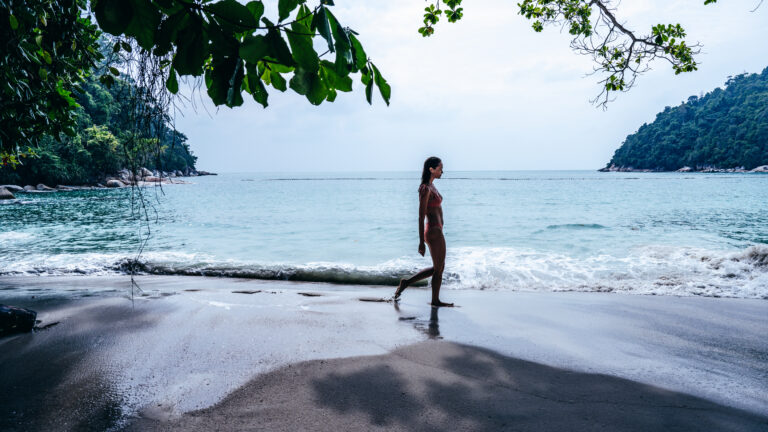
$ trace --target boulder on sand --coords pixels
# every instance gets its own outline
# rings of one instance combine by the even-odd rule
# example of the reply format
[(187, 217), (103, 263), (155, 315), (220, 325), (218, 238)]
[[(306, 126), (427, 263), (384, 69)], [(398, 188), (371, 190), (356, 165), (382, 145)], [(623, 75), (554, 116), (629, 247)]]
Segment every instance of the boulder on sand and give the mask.
[(32, 330), (36, 322), (36, 312), (31, 310), (12, 306), (0, 305), (0, 336), (13, 333), (22, 332), (27, 332)]
[(36, 189), (42, 191), (54, 191), (55, 189), (50, 187), (42, 183), (37, 185)]
[(25, 185), (23, 189), (28, 192), (30, 191), (34, 191), (38, 190), (33, 186), (29, 185)]
[(106, 186), (110, 188), (118, 188), (125, 187), (125, 184), (119, 180), (113, 179), (111, 179), (106, 182)]
[(759, 166), (749, 171), (752, 172), (768, 172), (768, 165), (761, 165), (763, 166)]
[(15, 196), (7, 189), (3, 187), (0, 187), (0, 200), (16, 199), (15, 198)]

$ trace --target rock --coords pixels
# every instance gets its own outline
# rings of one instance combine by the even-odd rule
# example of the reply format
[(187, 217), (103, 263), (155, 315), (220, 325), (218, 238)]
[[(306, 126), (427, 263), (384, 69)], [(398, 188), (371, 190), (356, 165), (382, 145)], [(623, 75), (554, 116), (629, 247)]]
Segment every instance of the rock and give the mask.
[(50, 187), (42, 183), (37, 185), (36, 189), (40, 191), (52, 191), (56, 189)]
[(8, 190), (13, 193), (18, 192), (23, 192), (24, 190), (24, 188), (16, 185), (0, 185), (0, 188), (4, 188)]
[(102, 185), (104, 184), (98, 183), (97, 184), (97, 188), (106, 188), (106, 186)]
[(768, 172), (768, 165), (761, 165), (763, 166), (759, 166), (749, 171), (750, 172)]
[(152, 171), (151, 171), (146, 168), (142, 167), (143, 168), (140, 168), (138, 173), (140, 177), (144, 177), (153, 176), (153, 175)]
[(62, 191), (70, 191), (77, 190), (75, 189), (77, 188), (63, 185), (57, 185), (56, 188), (57, 190)]
[(20, 332), (27, 332), (32, 330), (36, 322), (36, 312), (31, 310), (12, 306), (0, 305), (0, 335), (3, 335)]
[(692, 168), (688, 166), (684, 166), (676, 171), (677, 172), (691, 172), (692, 170)]
[(2, 200), (15, 199), (15, 196), (9, 190), (4, 187), (0, 187), (0, 200)]
[(125, 187), (125, 184), (119, 180), (115, 179), (111, 179), (106, 182), (106, 186), (110, 188), (118, 188)]
[(28, 192), (31, 191), (36, 191), (36, 189), (35, 187), (30, 185), (25, 185), (23, 189)]
[(175, 173), (177, 177), (185, 176), (184, 175), (184, 173), (180, 170), (176, 170)]
[(214, 176), (218, 174), (216, 173), (215, 173), (199, 170), (201, 171), (197, 171), (198, 176)]

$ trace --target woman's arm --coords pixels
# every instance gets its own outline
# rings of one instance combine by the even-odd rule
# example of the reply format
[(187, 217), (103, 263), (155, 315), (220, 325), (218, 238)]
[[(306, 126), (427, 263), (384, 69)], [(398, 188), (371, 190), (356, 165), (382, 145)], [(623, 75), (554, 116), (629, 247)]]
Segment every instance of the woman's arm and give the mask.
[(424, 220), (426, 216), (427, 210), (427, 205), (431, 192), (429, 188), (425, 185), (421, 185), (419, 192), (419, 222), (418, 220), (419, 228), (419, 236), (420, 240), (419, 247), (419, 254), (424, 255), (425, 251), (425, 247)]

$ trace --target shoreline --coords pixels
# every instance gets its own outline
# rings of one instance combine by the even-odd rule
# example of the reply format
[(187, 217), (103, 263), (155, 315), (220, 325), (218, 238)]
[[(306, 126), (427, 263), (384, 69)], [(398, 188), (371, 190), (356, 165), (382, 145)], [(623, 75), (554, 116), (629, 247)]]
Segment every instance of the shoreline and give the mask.
[[(143, 293), (129, 299), (129, 277), (72, 277), (18, 278), (0, 277), (0, 302), (36, 309), (42, 326), (59, 322), (45, 331), (0, 338), (0, 384), (11, 390), (0, 405), (14, 410), (3, 429), (71, 429), (82, 420), (122, 428), (134, 422), (181, 421), (187, 413), (208, 409), (261, 379), (274, 380), (299, 363), (314, 380), (321, 380), (319, 365), (354, 365), (356, 361), (392, 363), (410, 350), (418, 356), (427, 355), (426, 343), (439, 342), (441, 354), (466, 349), (484, 358), (493, 357), (511, 374), (524, 362), (555, 369), (543, 383), (561, 395), (578, 389), (566, 378), (574, 374), (587, 382), (634, 387), (646, 395), (674, 392), (684, 401), (695, 401), (718, 418), (729, 409), (742, 410), (754, 425), (768, 417), (768, 396), (764, 391), (768, 369), (768, 343), (763, 336), (768, 324), (768, 303), (760, 300), (615, 295), (571, 292), (558, 293), (445, 291), (446, 301), (455, 301), (461, 308), (429, 308), (427, 290), (409, 288), (400, 304), (363, 301), (391, 296), (391, 289), (361, 286), (174, 276), (138, 276)], [(307, 411), (353, 421), (351, 428), (379, 427), (365, 410), (315, 406)], [(484, 394), (496, 384), (474, 380), (464, 383)], [(580, 395), (575, 402), (591, 413), (588, 395)], [(671, 419), (695, 410), (679, 407), (668, 412)], [(423, 405), (430, 400), (424, 393), (406, 393)], [(293, 419), (277, 417), (274, 424), (288, 428)], [(591, 427), (618, 419), (596, 416)], [(77, 400), (94, 400), (90, 406), (77, 405)], [(665, 388), (661, 393), (643, 386)], [(623, 409), (638, 408), (628, 401)], [(396, 421), (388, 426), (409, 427)], [(287, 386), (299, 384), (279, 378)], [(298, 416), (308, 422), (316, 417)]]

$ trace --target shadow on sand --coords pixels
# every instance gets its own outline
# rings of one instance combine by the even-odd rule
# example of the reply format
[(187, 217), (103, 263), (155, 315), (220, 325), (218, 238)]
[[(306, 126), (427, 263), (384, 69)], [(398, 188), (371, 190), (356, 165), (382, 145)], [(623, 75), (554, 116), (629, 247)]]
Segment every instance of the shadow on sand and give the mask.
[[(37, 333), (27, 333), (0, 339), (0, 431), (36, 431), (107, 430), (115, 425), (124, 417), (120, 394), (113, 389), (108, 375), (109, 371), (87, 362), (89, 352), (94, 345), (110, 343), (110, 338), (123, 333), (130, 333), (151, 324), (152, 318), (140, 309), (133, 309), (129, 300), (124, 300), (120, 305), (112, 306), (83, 303), (68, 313), (77, 315), (78, 326), (73, 328), (66, 318), (56, 327)], [(48, 302), (37, 317), (45, 316), (45, 309), (56, 306), (55, 302)]]
[(606, 430), (613, 431), (768, 431), (768, 418), (692, 396), (606, 375), (573, 372), (504, 356), (488, 350), (437, 340), (412, 345), (381, 356), (312, 361), (291, 365), (258, 377), (236, 391), (214, 407), (189, 413), (170, 423), (160, 423), (140, 420), (132, 426), (132, 430), (325, 430), (394, 430), (437, 431), (454, 430), (497, 431), (501, 430), (528, 431)]

